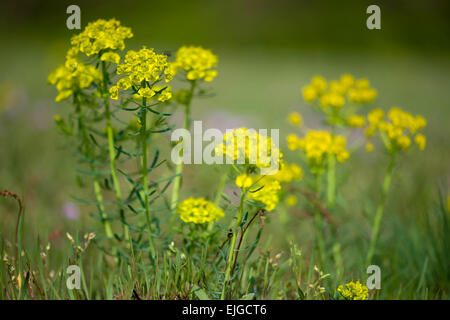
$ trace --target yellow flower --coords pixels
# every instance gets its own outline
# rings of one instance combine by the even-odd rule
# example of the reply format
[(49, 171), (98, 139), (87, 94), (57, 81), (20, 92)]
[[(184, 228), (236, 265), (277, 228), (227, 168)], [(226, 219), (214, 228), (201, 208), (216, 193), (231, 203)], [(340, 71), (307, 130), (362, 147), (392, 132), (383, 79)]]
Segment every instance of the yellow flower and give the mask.
[(279, 191), (281, 190), (281, 186), (279, 182), (274, 179), (270, 179), (268, 175), (263, 177), (265, 178), (259, 179), (258, 183), (254, 186), (254, 190), (250, 190), (248, 194), (248, 198), (260, 202), (265, 205), (265, 210), (270, 211), (274, 210), (279, 201)]
[(341, 108), (345, 105), (345, 100), (344, 96), (334, 92), (330, 92), (323, 95), (320, 99), (320, 104), (322, 108), (326, 108), (330, 107)]
[(285, 202), (286, 206), (291, 207), (295, 206), (296, 205), (298, 200), (296, 196), (292, 195), (289, 195), (285, 200)]
[(112, 62), (113, 63), (118, 64), (120, 60), (120, 55), (114, 52), (106, 52), (104, 53), (103, 53), (100, 59), (102, 61)]
[(180, 216), (181, 220), (187, 223), (191, 223), (200, 224), (208, 222), (216, 221), (224, 216), (223, 210), (215, 206), (212, 202), (208, 201), (203, 198), (192, 198), (192, 197), (183, 201), (179, 204), (177, 208), (177, 212)]
[(296, 143), (296, 147), (294, 150), (298, 148), (304, 151), (312, 167), (322, 167), (327, 156), (330, 154), (334, 155), (339, 162), (345, 162), (349, 157), (349, 153), (346, 149), (346, 140), (344, 136), (338, 135), (334, 136), (330, 133), (326, 131), (318, 131), (310, 130), (303, 139), (299, 139)]
[(110, 95), (111, 99), (117, 100), (119, 96), (119, 91), (117, 86), (111, 86), (109, 90)]
[(282, 183), (286, 183), (296, 180), (294, 181), (299, 181), (303, 178), (303, 173), (302, 168), (295, 164), (287, 164), (281, 161), (281, 165), (279, 171), (275, 174), (268, 177), (266, 177), (270, 179), (274, 179)]
[(301, 114), (300, 114), (296, 112), (291, 112), (288, 117), (288, 121), (292, 124), (296, 126), (301, 126), (303, 120)]
[(354, 77), (350, 74), (343, 74), (340, 79), (341, 86), (342, 84), (347, 90), (353, 86), (355, 81)]
[(365, 118), (364, 116), (354, 115), (350, 115), (347, 120), (347, 124), (351, 127), (363, 127), (365, 124)]
[(288, 148), (291, 150), (297, 150), (300, 146), (299, 147), (300, 139), (297, 135), (293, 134), (289, 134), (286, 139), (287, 140)]
[[(160, 80), (165, 80), (166, 83), (173, 79), (174, 70), (167, 61), (167, 56), (162, 54), (157, 54), (154, 50), (144, 47), (138, 51), (130, 50), (125, 54), (124, 62), (117, 65), (117, 74), (126, 76), (118, 80), (116, 86), (121, 89), (126, 90), (133, 86), (138, 90), (138, 96), (141, 98), (145, 97), (149, 99), (157, 95), (157, 101), (166, 101), (172, 98), (171, 88), (169, 86), (149, 88), (150, 83), (156, 82)], [(116, 93), (114, 88), (114, 94)]]
[(140, 88), (138, 91), (138, 95), (145, 98), (150, 98), (154, 96), (155, 95), (155, 91), (153, 89), (146, 87), (144, 88)]
[(363, 78), (355, 81), (355, 85), (354, 83), (355, 88), (360, 89), (368, 89), (370, 86), (370, 81), (368, 79), (364, 78)]
[[(258, 168), (268, 168), (272, 165), (277, 168), (279, 167), (279, 162), (283, 155), (277, 146), (272, 142), (271, 138), (260, 134), (256, 131), (245, 128), (237, 128), (226, 132), (223, 137), (223, 143), (218, 144), (215, 149), (216, 153), (223, 155), (233, 160), (238, 160), (238, 164), (254, 165)], [(277, 160), (276, 154), (278, 154), (278, 158)]]
[(424, 150), (426, 146), (426, 137), (422, 134), (420, 133), (415, 136), (414, 141), (419, 148), (420, 150)]
[(368, 288), (364, 285), (361, 284), (359, 280), (355, 282), (352, 281), (344, 285), (340, 285), (337, 290), (345, 299), (352, 300), (367, 300), (368, 296)]
[(373, 144), (369, 142), (365, 145), (367, 146), (365, 147), (367, 152), (372, 152), (374, 148)]
[(315, 87), (311, 85), (309, 85), (302, 88), (302, 92), (304, 100), (309, 103), (312, 102), (317, 99), (318, 95), (318, 93)]
[(115, 19), (106, 20), (100, 19), (94, 22), (90, 22), (80, 34), (76, 35), (71, 38), (71, 43), (75, 48), (71, 54), (79, 51), (84, 53), (88, 56), (98, 53), (103, 50), (123, 50), (125, 47), (124, 40), (133, 37), (133, 35), (130, 28), (121, 26), (120, 22)]
[(240, 188), (246, 188), (250, 187), (253, 183), (253, 181), (251, 177), (249, 175), (245, 174), (238, 175), (235, 181), (236, 185)]
[(75, 58), (67, 58), (65, 64), (60, 66), (48, 76), (48, 83), (55, 85), (55, 86), (59, 93), (55, 100), (58, 102), (71, 96), (75, 92), (90, 87), (92, 83), (100, 81), (101, 75), (99, 71), (94, 67), (83, 63)]
[(207, 82), (212, 81), (217, 75), (217, 70), (213, 69), (218, 65), (218, 57), (214, 54), (209, 49), (205, 49), (199, 46), (183, 46), (178, 49), (176, 55), (176, 59), (172, 66), (171, 66), (175, 72), (180, 68), (187, 72), (186, 76), (188, 80), (194, 80), (201, 79)]
[(324, 93), (328, 86), (326, 79), (321, 76), (314, 76), (311, 81), (311, 85), (316, 89), (319, 94)]
[[(386, 118), (384, 118), (384, 112), (380, 109), (375, 109), (370, 112), (368, 116), (369, 125), (366, 129), (366, 136), (372, 136), (378, 129), (380, 133), (380, 136), (386, 147), (390, 152), (409, 149), (414, 134), (418, 131), (423, 129), (426, 125), (426, 120), (421, 116), (415, 116), (396, 107), (392, 107), (388, 112)], [(421, 151), (426, 147), (426, 139), (424, 135), (419, 133), (414, 136), (414, 141)]]

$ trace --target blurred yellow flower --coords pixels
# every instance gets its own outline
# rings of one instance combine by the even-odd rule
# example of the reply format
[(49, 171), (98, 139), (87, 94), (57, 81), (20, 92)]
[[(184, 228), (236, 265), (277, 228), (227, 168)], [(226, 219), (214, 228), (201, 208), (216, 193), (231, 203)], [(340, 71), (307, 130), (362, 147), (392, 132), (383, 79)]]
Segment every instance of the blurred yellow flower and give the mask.
[(218, 58), (211, 50), (202, 48), (201, 46), (181, 46), (176, 53), (176, 57), (175, 62), (171, 64), (171, 68), (175, 71), (181, 68), (187, 72), (186, 76), (188, 80), (194, 80), (201, 79), (207, 82), (211, 81), (216, 77), (218, 72), (214, 69), (218, 63)]
[(181, 220), (187, 223), (191, 223), (200, 224), (208, 222), (216, 221), (224, 216), (223, 210), (217, 207), (211, 202), (202, 198), (192, 198), (192, 197), (183, 201), (179, 204), (177, 208), (177, 212), (180, 216)]
[(364, 116), (354, 115), (352, 115), (347, 118), (347, 124), (351, 127), (362, 127), (364, 126), (366, 121)]
[(296, 196), (292, 195), (289, 195), (285, 200), (285, 202), (286, 206), (291, 207), (295, 206), (296, 205), (298, 200)]
[(365, 131), (367, 137), (371, 137), (378, 131), (383, 142), (388, 150), (392, 152), (398, 150), (407, 150), (411, 145), (414, 133), (415, 134), (414, 141), (420, 150), (424, 150), (426, 143), (426, 137), (417, 131), (422, 130), (426, 125), (426, 121), (421, 115), (415, 116), (396, 107), (393, 107), (388, 111), (386, 119), (384, 112), (380, 109), (375, 109), (370, 112), (367, 117), (369, 124)]
[(248, 198), (260, 202), (264, 204), (267, 211), (271, 211), (274, 210), (279, 201), (279, 192), (281, 189), (280, 183), (276, 180), (267, 178), (271, 176), (265, 176), (261, 180), (258, 176), (258, 183), (254, 186), (254, 190), (250, 190), (248, 194)]
[(253, 183), (253, 181), (251, 177), (249, 175), (245, 174), (238, 175), (235, 181), (236, 185), (240, 188), (246, 188), (250, 187)]
[(301, 126), (303, 121), (301, 114), (296, 112), (293, 112), (289, 114), (288, 119), (289, 123), (296, 126)]
[(310, 130), (302, 140), (294, 135), (288, 136), (288, 147), (292, 150), (300, 149), (305, 151), (306, 157), (310, 160), (310, 164), (314, 167), (321, 167), (323, 164), (328, 154), (333, 154), (339, 162), (345, 162), (349, 157), (349, 153), (346, 149), (346, 137), (338, 135), (334, 136), (330, 133), (326, 131), (320, 131)]

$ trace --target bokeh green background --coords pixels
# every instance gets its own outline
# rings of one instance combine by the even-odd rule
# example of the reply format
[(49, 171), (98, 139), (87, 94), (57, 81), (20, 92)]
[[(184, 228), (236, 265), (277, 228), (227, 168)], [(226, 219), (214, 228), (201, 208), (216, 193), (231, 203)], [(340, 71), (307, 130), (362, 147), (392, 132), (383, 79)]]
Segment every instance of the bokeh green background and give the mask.
[[(307, 126), (315, 128), (320, 126), (319, 118), (301, 101), (301, 89), (316, 73), (331, 79), (345, 73), (368, 78), (380, 94), (374, 106), (386, 109), (393, 106), (399, 106), (413, 113), (420, 113), (429, 120), (425, 133), (429, 141), (424, 152), (413, 151), (403, 158), (396, 171), (382, 229), (381, 245), (389, 253), (384, 263), (405, 266), (413, 276), (423, 270), (424, 253), (420, 251), (413, 260), (402, 255), (422, 239), (417, 226), (422, 224), (442, 192), (446, 198), (450, 177), (450, 109), (449, 96), (450, 74), (450, 10), (448, 1), (260, 1), (256, 0), (202, 1), (110, 1), (12, 1), (1, 5), (0, 22), (0, 189), (7, 189), (20, 195), (24, 200), (27, 218), (26, 235), (29, 239), (62, 235), (67, 231), (86, 232), (98, 228), (88, 216), (89, 208), (82, 207), (82, 218), (75, 223), (62, 216), (61, 206), (80, 193), (74, 183), (74, 170), (77, 165), (64, 145), (64, 140), (53, 125), (53, 113), (65, 114), (68, 103), (54, 103), (55, 89), (46, 85), (47, 74), (63, 61), (71, 36), (78, 31), (66, 29), (66, 7), (72, 3), (81, 6), (82, 28), (91, 20), (114, 17), (132, 29), (135, 36), (127, 43), (129, 49), (145, 45), (164, 51), (175, 51), (179, 46), (193, 44), (211, 48), (219, 57), (219, 75), (212, 85), (216, 96), (196, 102), (193, 108), (194, 119), (217, 119), (254, 127), (281, 128), (281, 139), (293, 130), (286, 123), (286, 115), (293, 110), (302, 113)], [(382, 151), (367, 155), (361, 150), (342, 166), (340, 181), (341, 204), (350, 209), (338, 213), (345, 245), (365, 249), (370, 223), (370, 208), (376, 201), (387, 161)], [(16, 210), (15, 203), (0, 198), (0, 235), (4, 240), (13, 234)], [(195, 168), (189, 167), (187, 173), (189, 178), (187, 194), (199, 196), (211, 189), (213, 181)], [(381, 8), (381, 30), (367, 30), (366, 25), (366, 7), (377, 3)], [(310, 233), (307, 214), (299, 212), (300, 219), (289, 230), (299, 236)], [(274, 232), (285, 232), (273, 226)], [(294, 159), (286, 150), (286, 157)], [(275, 240), (275, 246), (284, 246)]]

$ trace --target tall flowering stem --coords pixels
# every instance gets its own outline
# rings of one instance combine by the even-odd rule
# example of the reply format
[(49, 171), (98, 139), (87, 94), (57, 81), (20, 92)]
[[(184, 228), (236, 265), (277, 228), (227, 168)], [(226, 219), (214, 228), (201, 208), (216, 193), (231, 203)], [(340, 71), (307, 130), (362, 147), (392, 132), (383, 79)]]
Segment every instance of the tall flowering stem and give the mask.
[(242, 188), (242, 190), (236, 223), (233, 232), (233, 234), (230, 246), (229, 251), (225, 276), (221, 296), (221, 300), (224, 300), (230, 283), (231, 269), (232, 271), (233, 264), (235, 257), (235, 252), (236, 242), (240, 226), (241, 226), (242, 222), (244, 204), (248, 188)]
[(370, 244), (366, 259), (366, 264), (369, 265), (371, 264), (372, 260), (375, 250), (379, 232), (381, 221), (383, 214), (387, 196), (389, 191), (395, 160), (395, 156), (396, 155), (392, 154), (387, 170), (382, 187), (381, 194), (381, 200), (377, 208), (372, 229), (371, 241)]
[(329, 153), (328, 157), (327, 162), (328, 160), (327, 167), (327, 204), (328, 208), (333, 208), (335, 203), (336, 183), (336, 159), (334, 155)]
[(127, 225), (125, 219), (124, 211), (122, 207), (121, 192), (120, 186), (117, 175), (116, 162), (116, 157), (114, 143), (114, 135), (112, 126), (111, 121), (111, 115), (109, 99), (108, 87), (109, 77), (105, 62), (106, 61), (102, 61), (101, 64), (103, 78), (102, 95), (104, 99), (105, 109), (106, 128), (107, 134), (109, 155), (110, 165), (110, 172), (112, 177), (115, 196), (120, 215), (122, 222), (123, 228), (123, 232), (125, 240), (129, 240), (129, 230)]
[[(149, 208), (149, 188), (147, 162), (148, 164), (147, 153), (148, 155), (147, 130), (147, 108), (146, 104), (147, 98), (143, 96), (142, 101), (143, 105), (141, 111), (141, 115), (142, 133), (141, 131), (142, 139), (142, 161), (141, 165), (142, 185), (144, 194), (145, 212), (146, 221), (148, 229), (149, 245), (151, 254), (154, 259), (156, 256), (156, 251), (153, 238), (152, 224), (152, 219)], [(147, 86), (144, 80), (142, 84), (143, 89)]]
[[(80, 97), (76, 92), (74, 95), (74, 103), (76, 107), (76, 112), (78, 120), (78, 127), (82, 137), (83, 144), (85, 149), (83, 151), (90, 160), (90, 170), (95, 173), (96, 169), (93, 163), (93, 152), (90, 145), (89, 140), (84, 122), (84, 116), (82, 111)], [(105, 211), (101, 189), (99, 181), (98, 176), (94, 174), (93, 177), (93, 182), (94, 192), (96, 197), (97, 205), (100, 215), (103, 226), (105, 230), (105, 233), (108, 238), (112, 239), (113, 235), (110, 223), (105, 215)], [(112, 251), (115, 251), (114, 247)]]
[[(323, 265), (325, 262), (325, 243), (323, 233), (323, 220), (318, 208), (314, 208), (314, 222), (315, 230), (317, 245), (319, 256), (320, 263)], [(315, 184), (315, 191), (318, 199), (320, 197), (321, 183), (322, 174), (320, 173), (316, 173), (315, 176), (316, 179)]]
[[(184, 166), (182, 161), (176, 167), (176, 176), (174, 179), (174, 184), (172, 192), (171, 203), (171, 210), (175, 210), (177, 206), (179, 198), (179, 194), (181, 186), (181, 182), (183, 170)], [(190, 126), (190, 112), (191, 104), (195, 89), (196, 85), (196, 80), (190, 80), (191, 85), (186, 102), (185, 107), (185, 113), (183, 129), (189, 130)]]

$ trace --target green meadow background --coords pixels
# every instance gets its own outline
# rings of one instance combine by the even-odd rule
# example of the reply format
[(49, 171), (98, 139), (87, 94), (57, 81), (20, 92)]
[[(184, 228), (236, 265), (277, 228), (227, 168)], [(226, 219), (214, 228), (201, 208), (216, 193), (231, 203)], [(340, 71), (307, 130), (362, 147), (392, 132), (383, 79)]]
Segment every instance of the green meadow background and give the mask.
[[(180, 45), (201, 45), (214, 51), (219, 57), (219, 75), (210, 85), (215, 94), (212, 98), (193, 101), (193, 120), (205, 120), (205, 125), (246, 126), (256, 128), (279, 128), (285, 157), (293, 162), (297, 159), (285, 148), (284, 137), (294, 130), (285, 122), (289, 112), (296, 111), (302, 113), (306, 127), (321, 128), (320, 118), (301, 100), (301, 89), (316, 73), (334, 79), (345, 73), (368, 78), (380, 94), (373, 107), (387, 108), (398, 106), (427, 119), (427, 146), (424, 152), (414, 150), (403, 157), (396, 168), (382, 226), (376, 261), (382, 268), (381, 298), (448, 298), (450, 283), (450, 249), (449, 216), (446, 210), (450, 179), (450, 41), (450, 9), (447, 1), (286, 1), (231, 0), (177, 1), (14, 1), (0, 4), (0, 190), (7, 189), (23, 198), (25, 210), (24, 246), (34, 251), (38, 237), (44, 245), (50, 238), (55, 251), (51, 264), (57, 269), (69, 247), (65, 234), (101, 233), (100, 224), (88, 215), (93, 208), (76, 202), (72, 197), (89, 196), (75, 184), (76, 161), (52, 122), (54, 113), (65, 115), (71, 106), (66, 102), (54, 103), (56, 89), (45, 84), (48, 73), (63, 62), (70, 37), (78, 31), (66, 29), (66, 6), (77, 3), (81, 8), (82, 27), (99, 18), (116, 18), (133, 30), (134, 38), (127, 42), (127, 47), (135, 49), (142, 45), (173, 53)], [(339, 226), (346, 279), (365, 279), (364, 257), (367, 249), (374, 206), (379, 198), (379, 190), (388, 160), (383, 152), (365, 153), (362, 148), (338, 169), (338, 208), (335, 213)], [(285, 235), (290, 233), (308, 257), (311, 250), (313, 232), (311, 215), (303, 210), (300, 204), (291, 210), (292, 223), (284, 227), (275, 217), (271, 218), (263, 240), (273, 253), (287, 252), (288, 244)], [(182, 196), (213, 196), (218, 173), (212, 168), (187, 166)], [(0, 203), (0, 242), (13, 241), (17, 206), (12, 200), (1, 198)], [(381, 6), (381, 30), (367, 30), (365, 9), (372, 3)], [(64, 206), (75, 204), (80, 210), (80, 219), (70, 220), (64, 213)]]

